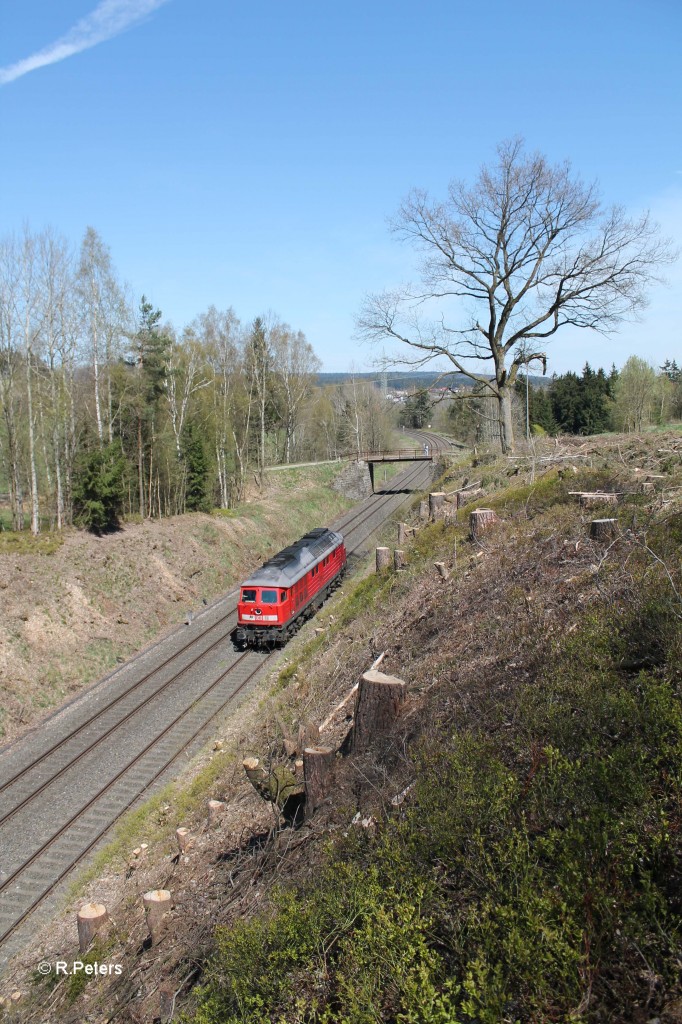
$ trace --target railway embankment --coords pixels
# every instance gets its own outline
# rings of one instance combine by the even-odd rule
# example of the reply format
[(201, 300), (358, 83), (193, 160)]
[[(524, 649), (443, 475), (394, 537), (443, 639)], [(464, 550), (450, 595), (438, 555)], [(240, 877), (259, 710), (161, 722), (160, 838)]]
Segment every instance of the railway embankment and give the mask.
[(272, 474), (263, 493), (254, 492), (247, 504), (223, 514), (207, 515), (196, 513), (159, 521), (127, 522), (118, 532), (97, 536), (76, 530), (37, 538), (0, 534), (0, 746), (36, 723), (51, 709), (79, 693), (83, 688), (237, 584), (244, 573), (308, 529), (331, 520), (351, 505), (347, 497), (328, 486), (340, 470), (337, 464)]
[[(293, 645), (254, 703), (216, 739), (188, 792), (167, 792), (126, 838), (125, 855), (109, 861), (32, 952), (36, 961), (79, 958), (74, 912), (86, 900), (106, 903), (111, 920), (82, 961), (121, 967), (116, 977), (83, 973), (12, 980), (19, 998), (7, 1010), (19, 1020), (81, 1021), (177, 1019), (181, 1010), (197, 1024), (274, 1020), (397, 1021), (659, 1021), (666, 1024), (682, 1021), (680, 974), (682, 891), (682, 465), (679, 438), (605, 438), (547, 447), (511, 461), (480, 454), (439, 480), (435, 522), (421, 517), (417, 504), (400, 534), (395, 522), (379, 540), (404, 552), (403, 568), (368, 574), (343, 589)], [(256, 758), (274, 780), (296, 775), (303, 748), (312, 741), (335, 754), (314, 812), (292, 827), (280, 817), (277, 801), (262, 799), (241, 765)], [(405, 683), (394, 724), (358, 746), (348, 742), (356, 696), (351, 689), (381, 657), (380, 672)], [(165, 932), (150, 939), (142, 897), (153, 890), (170, 893)], [(174, 831), (186, 827), (180, 851)]]

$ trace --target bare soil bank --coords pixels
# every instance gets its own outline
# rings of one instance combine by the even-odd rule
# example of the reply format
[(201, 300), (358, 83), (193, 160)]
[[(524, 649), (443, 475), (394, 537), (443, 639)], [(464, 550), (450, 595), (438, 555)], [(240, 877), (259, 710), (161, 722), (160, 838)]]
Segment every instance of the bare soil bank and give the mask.
[(12, 552), (11, 537), (0, 538), (0, 743), (13, 738), (42, 716), (158, 636), (182, 623), (188, 614), (230, 589), (248, 570), (309, 528), (330, 521), (350, 504), (328, 486), (338, 467), (327, 466), (279, 473), (269, 479), (265, 493), (255, 493), (247, 504), (230, 514), (189, 514), (168, 520), (127, 523), (119, 532), (99, 537), (74, 529), (66, 531), (62, 543), (50, 554), (43, 553), (44, 544), (22, 537), (21, 552)]

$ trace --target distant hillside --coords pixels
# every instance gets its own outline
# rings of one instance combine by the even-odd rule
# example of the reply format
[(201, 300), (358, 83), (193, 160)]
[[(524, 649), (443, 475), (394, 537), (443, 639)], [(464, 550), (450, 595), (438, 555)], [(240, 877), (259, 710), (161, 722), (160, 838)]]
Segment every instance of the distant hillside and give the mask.
[[(392, 390), (401, 391), (419, 388), (428, 389), (433, 386), (459, 388), (472, 386), (470, 378), (460, 373), (449, 373), (442, 376), (435, 371), (411, 371), (389, 370), (386, 374), (386, 386)], [(364, 382), (373, 383), (379, 388), (383, 383), (383, 374), (379, 371), (365, 373), (319, 373), (317, 379), (320, 386), (334, 386), (345, 383), (353, 379)], [(533, 387), (541, 386), (549, 383), (549, 378), (530, 375), (529, 380)]]

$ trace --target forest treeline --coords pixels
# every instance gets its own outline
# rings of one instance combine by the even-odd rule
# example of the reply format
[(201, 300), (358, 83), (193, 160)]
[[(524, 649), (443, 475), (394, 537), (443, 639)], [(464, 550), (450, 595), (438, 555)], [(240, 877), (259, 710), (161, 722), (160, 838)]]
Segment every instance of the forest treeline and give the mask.
[(239, 504), (249, 472), (261, 477), (266, 466), (306, 459), (333, 458), (344, 452), (382, 447), (389, 421), (381, 396), (372, 386), (352, 380), (325, 390), (314, 386), (321, 363), (303, 333), (270, 312), (244, 325), (233, 309), (209, 308), (180, 330), (162, 320), (162, 313), (144, 297), (136, 303), (116, 275), (108, 248), (93, 228), (88, 228), (78, 251), (52, 229), (9, 236), (0, 240), (0, 490), (8, 496), (9, 516), (6, 525), (17, 531), (29, 525), (33, 533), (74, 523), (101, 530), (116, 524), (121, 515), (159, 516)]
[[(163, 321), (161, 312), (143, 296), (135, 302), (116, 274), (108, 248), (91, 226), (77, 251), (52, 228), (0, 238), (0, 488), (7, 511), (0, 515), (0, 528), (58, 529), (73, 523), (100, 531), (116, 525), (122, 516), (156, 517), (238, 505), (250, 473), (260, 482), (267, 466), (388, 447), (395, 416), (379, 387), (353, 376), (332, 386), (318, 387), (319, 360), (304, 334), (270, 313), (243, 324), (232, 307), (220, 309), (213, 305), (181, 329)], [(517, 433), (595, 433), (610, 429), (640, 430), (651, 424), (682, 417), (682, 370), (671, 360), (658, 369), (633, 356), (620, 371), (585, 369), (553, 378), (548, 388), (517, 379), (514, 409)], [(432, 426), (451, 431), (463, 442), (499, 441), (499, 409), (482, 393), (467, 391), (433, 407), (434, 392), (418, 391), (399, 407), (402, 426)]]
[[(514, 412), (517, 433), (520, 437), (527, 429), (530, 434), (594, 434), (609, 431), (638, 432), (651, 427), (682, 419), (682, 368), (673, 360), (667, 360), (657, 369), (640, 357), (630, 356), (620, 371), (614, 366), (608, 374), (602, 368), (595, 370), (586, 362), (581, 374), (571, 372), (553, 376), (547, 384), (530, 383), (521, 375), (515, 383)], [(462, 401), (456, 400), (448, 405), (448, 421), (458, 437), (471, 443), (494, 439), (497, 429), (496, 409), (480, 388), (478, 396)], [(414, 397), (406, 408), (405, 416), (416, 425), (432, 416), (428, 401)]]

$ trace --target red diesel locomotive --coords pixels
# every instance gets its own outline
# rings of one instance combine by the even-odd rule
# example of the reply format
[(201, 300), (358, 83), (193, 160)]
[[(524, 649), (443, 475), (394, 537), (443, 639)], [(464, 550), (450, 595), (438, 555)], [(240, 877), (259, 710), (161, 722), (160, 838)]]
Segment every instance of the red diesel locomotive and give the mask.
[(238, 648), (283, 646), (298, 629), (304, 620), (313, 615), (339, 583), (346, 568), (346, 553), (343, 535), (325, 528), (317, 528), (271, 558), (241, 584), (238, 606), (238, 625), (232, 634), (232, 640)]

